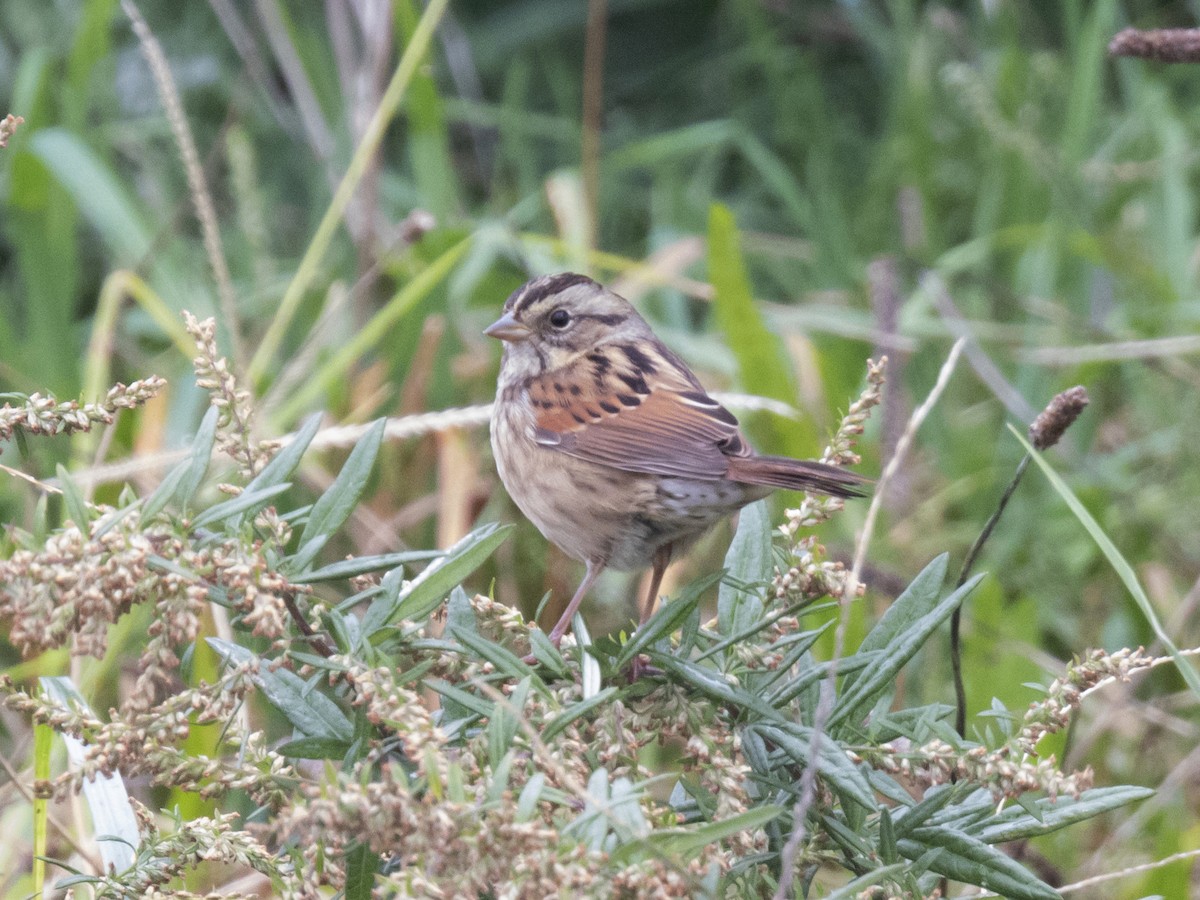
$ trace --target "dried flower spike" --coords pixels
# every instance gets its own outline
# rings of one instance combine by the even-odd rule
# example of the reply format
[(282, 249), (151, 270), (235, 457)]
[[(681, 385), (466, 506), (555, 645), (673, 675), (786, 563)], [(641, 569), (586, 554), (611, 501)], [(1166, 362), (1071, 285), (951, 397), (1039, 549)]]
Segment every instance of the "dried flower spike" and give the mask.
[(132, 408), (143, 404), (158, 393), (166, 384), (164, 379), (152, 375), (127, 385), (119, 383), (109, 389), (104, 400), (98, 403), (80, 403), (76, 401), (59, 401), (53, 395), (45, 396), (39, 393), (28, 395), (22, 404), (15, 406), (6, 402), (0, 409), (0, 440), (9, 439), (17, 429), (34, 436), (90, 431), (94, 424), (112, 424), (117, 410)]
[(1200, 61), (1200, 29), (1165, 29), (1143, 30), (1126, 28), (1113, 37), (1108, 46), (1110, 56), (1127, 56), (1171, 63), (1192, 63)]
[(1089, 403), (1087, 392), (1083, 386), (1076, 386), (1057, 394), (1029, 428), (1028, 436), (1034, 447), (1039, 450), (1045, 450), (1058, 443), (1066, 429), (1070, 427)]

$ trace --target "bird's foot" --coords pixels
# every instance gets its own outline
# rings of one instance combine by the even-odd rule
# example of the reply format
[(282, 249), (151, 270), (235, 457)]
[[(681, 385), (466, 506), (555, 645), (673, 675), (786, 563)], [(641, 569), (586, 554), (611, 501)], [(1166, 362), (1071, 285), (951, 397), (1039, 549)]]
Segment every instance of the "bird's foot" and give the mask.
[[(557, 627), (549, 633), (548, 638), (550, 642), (556, 650), (560, 648), (563, 633), (559, 632)], [(536, 665), (538, 662), (537, 657), (531, 652), (522, 658), (523, 662), (528, 665)]]
[(631, 684), (646, 676), (655, 675), (664, 675), (663, 670), (651, 664), (648, 657), (640, 654), (634, 658), (628, 669), (628, 679)]

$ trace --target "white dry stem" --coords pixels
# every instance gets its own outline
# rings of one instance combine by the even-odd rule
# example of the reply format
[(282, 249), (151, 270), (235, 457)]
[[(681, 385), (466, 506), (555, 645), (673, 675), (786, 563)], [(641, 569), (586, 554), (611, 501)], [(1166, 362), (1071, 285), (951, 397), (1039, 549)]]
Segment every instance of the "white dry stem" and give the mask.
[[(818, 757), (824, 737), (824, 728), (832, 712), (835, 693), (838, 664), (843, 654), (851, 601), (856, 596), (860, 577), (875, 524), (888, 483), (904, 462), (920, 427), (944, 392), (966, 344), (965, 337), (956, 341), (940, 371), (934, 386), (925, 400), (914, 412), (897, 444), (896, 449), (878, 481), (861, 531), (857, 541), (852, 567), (846, 580), (828, 675), (822, 682), (819, 701), (814, 718), (810, 752), (812, 760)], [(793, 830), (781, 854), (781, 876), (774, 900), (785, 900), (790, 896), (795, 873), (795, 860), (806, 835), (805, 820), (815, 796), (816, 765), (809, 765), (805, 769), (801, 782), (801, 794), (793, 808)]]
[[(394, 441), (414, 439), (428, 434), (457, 429), (482, 428), (491, 421), (492, 404), (479, 404), (388, 419), (384, 435), (385, 439)], [(135, 476), (166, 468), (186, 458), (191, 450), (182, 449), (138, 456), (82, 470), (73, 474), (73, 479), (83, 487), (125, 481)], [(719, 392), (711, 394), (718, 402), (739, 410), (763, 410), (783, 417), (798, 418), (800, 413), (789, 405), (773, 399), (752, 395)], [(319, 431), (310, 446), (312, 450), (352, 447), (369, 428), (369, 423), (328, 427)], [(279, 447), (287, 446), (294, 438), (293, 433), (278, 438)], [(51, 478), (48, 483), (57, 488), (57, 482)]]

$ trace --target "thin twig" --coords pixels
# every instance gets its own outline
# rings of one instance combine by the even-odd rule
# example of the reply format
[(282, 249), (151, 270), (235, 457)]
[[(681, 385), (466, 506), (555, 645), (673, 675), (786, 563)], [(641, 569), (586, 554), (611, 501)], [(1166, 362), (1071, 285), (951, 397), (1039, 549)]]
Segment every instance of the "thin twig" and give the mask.
[[(46, 816), (48, 821), (79, 856), (85, 859), (94, 872), (104, 872), (104, 867), (102, 860), (78, 842), (69, 828), (51, 812), (47, 809)], [(10, 783), (22, 796), (26, 801), (32, 805), (35, 799), (33, 795), (21, 781), (18, 773), (13, 767), (6, 756), (0, 753), (0, 765), (5, 771), (10, 779)]]
[(603, 111), (603, 82), (607, 18), (607, 0), (589, 0), (587, 17), (583, 67), (583, 94), (581, 152), (581, 173), (587, 210), (588, 250), (595, 248), (598, 231), (600, 166), (600, 140)]
[(318, 653), (327, 658), (332, 657), (336, 651), (332, 644), (322, 635), (315, 631), (307, 621), (298, 607), (294, 594), (287, 590), (282, 596), (285, 606), (302, 635)]
[[(1033, 446), (1040, 451), (1054, 447), (1090, 402), (1086, 390), (1081, 386), (1075, 386), (1054, 396), (1028, 427), (1028, 436)], [(989, 538), (1012, 497), (1032, 459), (1028, 452), (1020, 462), (997, 507), (968, 552), (955, 587), (961, 587), (969, 576), (983, 545)], [(961, 663), (961, 603), (952, 613), (950, 638), (952, 667), (956, 699), (956, 729), (960, 737), (965, 737), (966, 699)]]
[[(983, 544), (987, 541), (1006, 508), (1031, 461), (1031, 457), (1026, 454), (1020, 462), (997, 507), (974, 542), (967, 555), (954, 588), (960, 588), (967, 580)], [(956, 699), (956, 709), (955, 728), (960, 737), (965, 737), (966, 699), (961, 660), (961, 624), (962, 604), (952, 612), (950, 630), (951, 659)]]
[(895, 452), (879, 478), (858, 539), (852, 566), (841, 600), (841, 611), (834, 639), (834, 647), (827, 676), (821, 683), (820, 695), (813, 723), (813, 735), (809, 746), (811, 762), (805, 769), (801, 781), (800, 796), (793, 808), (793, 829), (781, 854), (780, 882), (774, 896), (775, 900), (784, 900), (792, 895), (796, 857), (806, 834), (806, 818), (815, 796), (817, 767), (814, 761), (819, 757), (825, 726), (832, 712), (835, 696), (839, 661), (843, 655), (851, 602), (856, 595), (861, 573), (887, 484), (905, 461), (919, 428), (940, 398), (946, 387), (966, 344), (965, 337), (956, 341), (940, 371), (934, 386), (924, 402), (913, 413), (904, 432), (897, 443)]

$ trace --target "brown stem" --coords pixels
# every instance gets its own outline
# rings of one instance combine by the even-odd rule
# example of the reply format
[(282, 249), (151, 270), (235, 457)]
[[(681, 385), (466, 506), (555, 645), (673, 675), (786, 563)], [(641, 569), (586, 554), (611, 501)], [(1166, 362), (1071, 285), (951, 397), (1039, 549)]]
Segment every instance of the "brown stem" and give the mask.
[(283, 600), (288, 611), (302, 635), (318, 653), (327, 658), (333, 657), (335, 651), (333, 645), (323, 636), (318, 634), (307, 622), (297, 605), (295, 596), (291, 591), (283, 592)]
[(581, 174), (587, 207), (588, 247), (595, 247), (598, 226), (600, 147), (600, 136), (602, 125), (603, 75), (606, 39), (607, 0), (589, 0), (583, 64), (583, 94), (581, 152)]

